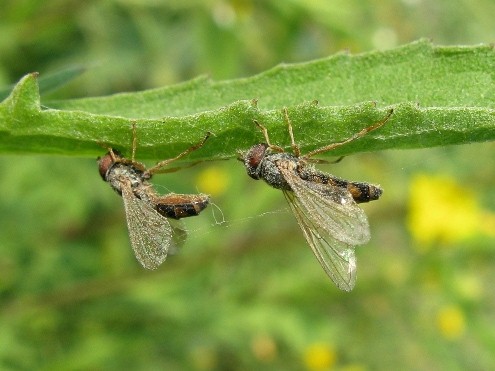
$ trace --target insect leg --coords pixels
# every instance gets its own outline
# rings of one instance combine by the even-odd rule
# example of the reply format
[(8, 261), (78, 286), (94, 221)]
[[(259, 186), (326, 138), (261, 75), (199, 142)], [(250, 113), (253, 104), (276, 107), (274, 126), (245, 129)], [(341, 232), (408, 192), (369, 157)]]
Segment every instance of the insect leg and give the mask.
[(211, 134), (210, 132), (207, 132), (205, 136), (201, 141), (194, 145), (190, 147), (181, 153), (174, 157), (170, 159), (164, 160), (159, 162), (148, 170), (148, 174), (153, 174), (157, 172), (163, 167), (173, 162), (202, 147)]
[(134, 120), (132, 123), (132, 149), (131, 162), (134, 163), (135, 161), (135, 156), (137, 145), (137, 141), (136, 124)]
[(365, 136), (368, 133), (379, 128), (385, 124), (393, 113), (393, 109), (390, 109), (386, 117), (380, 121), (368, 127), (363, 129), (346, 140), (328, 145), (310, 152), (303, 156), (304, 159), (307, 159), (317, 154), (332, 150), (343, 145)]
[(262, 132), (264, 136), (266, 143), (269, 147), (271, 149), (277, 152), (284, 152), (283, 148), (282, 148), (279, 146), (271, 144), (268, 133), (267, 129), (256, 120), (253, 120), (253, 121)]
[(289, 135), (291, 140), (291, 144), (294, 154), (296, 157), (300, 157), (300, 150), (299, 146), (295, 143), (292, 126), (288, 114), (287, 108), (284, 108), (283, 110), (285, 119), (287, 123), (288, 127)]

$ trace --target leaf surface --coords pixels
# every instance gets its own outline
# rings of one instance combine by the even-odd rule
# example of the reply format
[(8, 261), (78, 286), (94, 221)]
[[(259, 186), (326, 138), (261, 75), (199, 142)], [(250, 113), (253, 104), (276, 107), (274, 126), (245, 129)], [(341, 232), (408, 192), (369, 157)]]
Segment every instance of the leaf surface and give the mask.
[(362, 138), (333, 151), (332, 156), (374, 150), (419, 148), (495, 140), (495, 53), (491, 45), (435, 47), (429, 41), (421, 40), (395, 49), (352, 55), (341, 53), (324, 59), (292, 65), (281, 65), (253, 77), (215, 82), (203, 76), (181, 84), (139, 92), (122, 93), (109, 96), (40, 103), (37, 74), (30, 74), (21, 79), (12, 92), (0, 105), (0, 151), (4, 153), (48, 153), (78, 156), (96, 156), (102, 153), (102, 146), (111, 146), (130, 154), (132, 122), (137, 126), (139, 159), (172, 157), (199, 140), (210, 130), (214, 135), (203, 148), (190, 154), (187, 159), (210, 160), (235, 157), (237, 152), (263, 140), (263, 136), (253, 123), (255, 119), (267, 127), (272, 142), (289, 149), (290, 144), (282, 109), (287, 107), (297, 141), (304, 152), (344, 139), (382, 119), (390, 108), (394, 108), (394, 114), (386, 125)]

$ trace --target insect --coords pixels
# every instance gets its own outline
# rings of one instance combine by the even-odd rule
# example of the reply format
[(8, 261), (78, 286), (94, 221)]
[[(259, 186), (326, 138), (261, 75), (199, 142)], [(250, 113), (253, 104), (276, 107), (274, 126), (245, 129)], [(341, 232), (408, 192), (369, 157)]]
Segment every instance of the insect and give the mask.
[(301, 155), (299, 146), (295, 143), (291, 123), (285, 108), (284, 115), (287, 123), (293, 154), (287, 153), (280, 147), (270, 143), (267, 129), (258, 122), (253, 121), (263, 133), (266, 143), (256, 144), (240, 156), (250, 177), (257, 180), (262, 179), (271, 186), (282, 191), (306, 239), (317, 259), (327, 274), (340, 290), (349, 291), (353, 289), (356, 279), (356, 259), (353, 247), (369, 242), (370, 236), (369, 224), (365, 212), (356, 204), (379, 199), (382, 194), (381, 186), (360, 182), (348, 181), (320, 171), (309, 163), (314, 162), (325, 162), (320, 160), (312, 159), (314, 155), (329, 151), (362, 137), (384, 125), (394, 111), (390, 110), (385, 118), (355, 134), (346, 140), (328, 145), (310, 152), (305, 155)]
[(203, 145), (210, 135), (209, 133), (198, 143), (192, 146), (173, 158), (161, 161), (154, 166), (148, 169), (141, 163), (135, 161), (136, 138), (135, 125), (133, 125), (133, 144), (131, 161), (124, 157), (116, 150), (109, 148), (107, 153), (102, 157), (98, 159), (99, 172), (103, 180), (109, 183), (112, 188), (123, 198), (130, 241), (136, 257), (143, 267), (147, 269), (155, 269), (162, 264), (170, 250), (174, 247), (173, 234), (186, 232), (170, 224), (168, 218), (178, 219), (197, 215), (209, 205), (209, 196), (204, 194), (177, 194), (173, 193), (162, 195), (156, 193), (149, 181), (153, 175), (161, 170), (165, 166), (199, 148)]

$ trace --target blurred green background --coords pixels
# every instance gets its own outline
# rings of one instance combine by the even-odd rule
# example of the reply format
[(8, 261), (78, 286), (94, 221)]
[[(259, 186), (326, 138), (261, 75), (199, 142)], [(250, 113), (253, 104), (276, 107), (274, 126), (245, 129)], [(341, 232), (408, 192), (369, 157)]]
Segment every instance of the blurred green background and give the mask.
[[(198, 370), (275, 369), (295, 370), (456, 369), (486, 370), (495, 368), (495, 292), (490, 288), (495, 279), (495, 229), (494, 144), (485, 144), (411, 151), (391, 151), (353, 156), (323, 169), (349, 179), (380, 183), (385, 191), (382, 200), (363, 206), (369, 217), (373, 238), (368, 245), (357, 248), (358, 276), (356, 288), (350, 293), (340, 292), (326, 276), (309, 249), (281, 193), (247, 177), (241, 164), (234, 161), (204, 164), (153, 179), (159, 192), (210, 192), (217, 207), (210, 207), (200, 217), (183, 220), (190, 233), (183, 249), (155, 272), (144, 271), (134, 258), (129, 244), (122, 201), (99, 177), (94, 158), (28, 157), (0, 157), (0, 369), (185, 369)], [(77, 65), (87, 66), (89, 71), (43, 99), (63, 99), (145, 89), (183, 81), (205, 73), (216, 79), (250, 76), (282, 62), (297, 62), (323, 57), (344, 49), (356, 52), (388, 48), (428, 36), (437, 44), (473, 44), (495, 41), (493, 0), (313, 1), (212, 1), (113, 0), (108, 1), (6, 0), (0, 12), (0, 87), (14, 83), (23, 75), (36, 70), (43, 75)]]

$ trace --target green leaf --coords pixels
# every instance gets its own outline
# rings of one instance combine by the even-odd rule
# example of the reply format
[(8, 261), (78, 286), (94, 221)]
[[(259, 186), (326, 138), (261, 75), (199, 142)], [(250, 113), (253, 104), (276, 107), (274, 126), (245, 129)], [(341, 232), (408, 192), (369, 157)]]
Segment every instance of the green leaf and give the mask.
[[(79, 66), (73, 66), (66, 69), (44, 76), (39, 79), (39, 89), (42, 94), (47, 93), (51, 91), (59, 88), (83, 73), (86, 71), (86, 68)], [(14, 86), (9, 86), (5, 88), (0, 88), (0, 100), (7, 98)]]
[(46, 102), (41, 107), (36, 74), (27, 75), (16, 86), (9, 97), (0, 104), (0, 151), (6, 153), (52, 153), (95, 156), (102, 153), (102, 146), (113, 146), (128, 154), (131, 146), (132, 123), (136, 123), (138, 139), (137, 157), (160, 159), (172, 157), (202, 138), (208, 130), (215, 134), (203, 148), (190, 154), (187, 159), (218, 159), (235, 157), (237, 152), (263, 140), (263, 136), (253, 123), (255, 119), (267, 127), (272, 143), (291, 148), (282, 109), (287, 106), (296, 140), (304, 152), (342, 140), (384, 118), (391, 107), (395, 112), (385, 126), (358, 140), (332, 151), (332, 155), (388, 149), (417, 148), (495, 140), (495, 54), (492, 46), (437, 47), (424, 39), (392, 50), (352, 55), (341, 53), (321, 60), (291, 65), (280, 65), (259, 75), (248, 78), (215, 82), (202, 77), (177, 85), (140, 92), (117, 94), (113, 96)]

